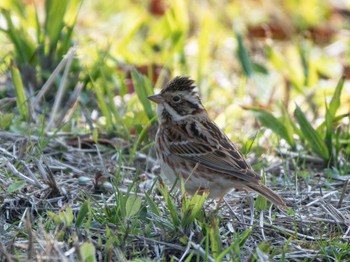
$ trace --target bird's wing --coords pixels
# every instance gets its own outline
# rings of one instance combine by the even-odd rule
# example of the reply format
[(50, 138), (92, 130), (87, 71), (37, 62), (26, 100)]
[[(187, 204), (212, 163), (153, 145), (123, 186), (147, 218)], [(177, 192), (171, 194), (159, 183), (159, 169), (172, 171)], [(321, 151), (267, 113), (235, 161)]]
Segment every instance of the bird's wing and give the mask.
[[(260, 180), (261, 178), (258, 174), (254, 172), (245, 160), (243, 156), (236, 147), (216, 125), (211, 122), (209, 128), (202, 129), (203, 131), (199, 132), (200, 124), (198, 123), (194, 126), (179, 129), (175, 128), (171, 128), (170, 132), (177, 132), (177, 135), (172, 135), (172, 138), (176, 137), (176, 140), (172, 139), (169, 148), (170, 153), (182, 158), (188, 160), (198, 163), (214, 171), (215, 171), (231, 175), (248, 182), (255, 182)], [(178, 135), (180, 134), (187, 131), (187, 134)]]

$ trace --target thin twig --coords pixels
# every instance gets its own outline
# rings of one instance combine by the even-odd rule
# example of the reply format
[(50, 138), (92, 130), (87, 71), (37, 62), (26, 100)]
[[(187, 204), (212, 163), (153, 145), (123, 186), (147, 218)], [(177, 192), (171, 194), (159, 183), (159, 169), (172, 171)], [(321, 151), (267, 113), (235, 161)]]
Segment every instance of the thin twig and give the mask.
[(314, 204), (326, 198), (331, 195), (338, 193), (338, 191), (332, 191), (328, 193), (319, 198), (318, 198), (315, 200), (307, 204), (306, 207), (312, 206)]
[(16, 156), (15, 156), (6, 150), (0, 147), (0, 153), (1, 153), (8, 157), (15, 159), (17, 159)]
[(266, 237), (264, 231), (264, 223), (263, 218), (264, 220), (264, 214), (262, 210), (260, 213), (260, 221), (259, 223), (262, 236), (264, 240), (265, 241), (266, 241)]
[(75, 110), (79, 102), (80, 94), (84, 86), (83, 85), (81, 82), (78, 82), (74, 90), (65, 106), (62, 110), (57, 120), (57, 125), (55, 125), (59, 128), (63, 123), (69, 122), (68, 121)]
[(344, 199), (348, 184), (349, 184), (349, 180), (346, 180), (343, 187), (342, 191), (337, 207), (340, 208), (342, 204), (343, 200)]
[(51, 74), (50, 76), (41, 89), (36, 96), (32, 104), (32, 107), (35, 108), (35, 107), (40, 101), (44, 94), (48, 91), (52, 84), (55, 80), (59, 73), (65, 65), (66, 64), (68, 59), (71, 55), (71, 53), (76, 52), (72, 49), (70, 49), (57, 66)]
[(9, 162), (7, 162), (6, 165), (10, 170), (12, 173), (12, 174), (16, 175), (16, 176), (32, 185), (36, 186), (40, 188), (41, 188), (41, 184), (37, 184), (34, 180), (26, 176), (20, 172)]
[(190, 242), (192, 247), (197, 251), (198, 251), (200, 256), (206, 261), (214, 262), (215, 261), (214, 258), (213, 258), (208, 254), (207, 253), (199, 244), (196, 244), (192, 242)]
[(51, 129), (53, 125), (55, 116), (60, 104), (65, 90), (66, 84), (68, 78), (68, 74), (72, 64), (76, 50), (76, 48), (72, 47), (68, 52), (66, 55), (67, 57), (67, 63), (63, 74), (62, 79), (58, 88), (57, 94), (54, 103), (49, 119), (46, 129), (47, 131)]
[(194, 233), (191, 231), (188, 242), (186, 249), (183, 254), (181, 258), (180, 257), (179, 262), (182, 262), (186, 257), (190, 250), (192, 241), (192, 236), (193, 238)]
[(36, 184), (38, 186), (42, 189), (44, 188), (44, 185), (42, 185), (33, 173), (26, 163), (22, 160), (20, 162), (26, 169), (28, 173), (32, 179)]

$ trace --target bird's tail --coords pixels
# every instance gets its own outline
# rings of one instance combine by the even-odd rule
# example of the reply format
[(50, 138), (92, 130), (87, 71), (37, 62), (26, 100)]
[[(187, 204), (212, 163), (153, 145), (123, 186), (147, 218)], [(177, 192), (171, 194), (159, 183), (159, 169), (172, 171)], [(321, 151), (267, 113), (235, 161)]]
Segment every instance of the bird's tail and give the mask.
[(283, 209), (287, 209), (288, 208), (283, 198), (273, 191), (265, 186), (261, 184), (250, 184), (247, 186), (260, 194), (274, 204)]

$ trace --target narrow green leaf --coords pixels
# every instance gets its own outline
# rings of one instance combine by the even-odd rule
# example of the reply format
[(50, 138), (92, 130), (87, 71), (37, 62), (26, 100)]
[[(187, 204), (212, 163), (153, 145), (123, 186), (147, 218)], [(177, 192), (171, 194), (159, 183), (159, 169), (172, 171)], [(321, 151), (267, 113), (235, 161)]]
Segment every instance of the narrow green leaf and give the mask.
[(152, 86), (149, 80), (145, 77), (140, 74), (134, 69), (131, 72), (133, 82), (136, 93), (139, 99), (142, 104), (146, 114), (150, 120), (155, 121), (155, 112), (153, 111), (151, 103), (147, 97), (153, 94)]
[[(344, 118), (348, 118), (350, 116), (350, 112), (348, 113), (347, 113), (335, 116), (333, 119), (333, 124), (337, 122), (342, 120)], [(316, 130), (319, 132), (322, 132), (323, 130), (326, 126), (326, 121), (323, 121), (317, 128)]]
[(91, 83), (94, 89), (97, 99), (97, 104), (102, 113), (105, 118), (106, 122), (106, 126), (109, 131), (111, 131), (113, 128), (113, 122), (111, 112), (109, 109), (109, 107), (105, 99), (104, 98), (104, 91), (102, 86), (100, 85), (96, 85), (92, 78), (90, 78)]
[(306, 44), (305, 43), (301, 43), (299, 46), (299, 52), (303, 68), (304, 78), (304, 85), (307, 86), (308, 86), (309, 82), (309, 74), (310, 76), (309, 64), (307, 56)]
[(130, 218), (134, 215), (140, 210), (141, 206), (141, 202), (142, 202), (141, 198), (136, 195), (129, 195), (128, 200), (127, 198), (125, 209), (126, 207), (126, 218)]
[(202, 195), (198, 195), (197, 193), (190, 199), (186, 199), (186, 197), (183, 201), (182, 213), (182, 217), (181, 222), (183, 227), (185, 228), (191, 224), (200, 213), (203, 205), (208, 196), (208, 192)]
[[(196, 251), (193, 251), (186, 257), (185, 262), (190, 262), (194, 260), (192, 259), (195, 252)], [(197, 260), (198, 262), (198, 259)]]
[(175, 228), (178, 228), (180, 224), (179, 217), (177, 212), (177, 208), (175, 204), (171, 198), (168, 191), (166, 187), (161, 186), (160, 188), (159, 186), (159, 190), (164, 198), (168, 209), (170, 213), (170, 215), (172, 219), (173, 224)]
[(244, 44), (243, 39), (240, 33), (236, 33), (236, 36), (238, 45), (237, 54), (242, 67), (244, 72), (247, 77), (251, 77), (253, 75), (254, 71), (253, 65), (248, 54), (248, 52)]
[(195, 194), (190, 201), (191, 212), (189, 218), (190, 222), (192, 222), (197, 216), (200, 212), (208, 196), (208, 193), (203, 194), (205, 195), (201, 195)]
[(258, 248), (266, 254), (269, 254), (271, 250), (271, 242), (264, 241), (260, 243), (257, 248)]
[[(295, 141), (293, 135), (295, 134), (299, 136), (301, 138), (303, 138), (303, 136), (300, 130), (291, 116), (288, 112), (284, 105), (281, 106), (282, 114), (280, 120), (283, 123), (286, 128), (289, 135), (289, 137), (291, 137), (293, 141), (294, 146), (295, 145)], [(295, 148), (296, 147), (292, 148), (295, 149)]]
[(134, 160), (134, 158), (136, 151), (137, 151), (139, 146), (144, 138), (144, 135), (145, 137), (147, 130), (148, 132), (148, 127), (155, 121), (156, 117), (152, 118), (154, 119), (148, 120), (150, 121), (146, 124), (144, 126), (140, 132), (138, 136), (131, 149), (130, 153), (130, 157), (129, 161), (131, 164)]
[(259, 211), (266, 210), (267, 206), (267, 199), (264, 197), (260, 195), (258, 195), (256, 201), (254, 203), (255, 208)]
[(14, 22), (13, 24), (12, 18), (9, 11), (7, 10), (1, 10), (1, 14), (2, 14), (6, 22), (7, 28), (6, 30), (2, 29), (3, 33), (4, 31), (14, 46), (15, 52), (16, 61), (23, 64), (28, 63), (32, 58), (35, 51), (35, 45), (32, 39), (28, 33), (28, 30), (21, 27), (15, 27)]
[(56, 57), (59, 59), (68, 52), (68, 50), (72, 47), (73, 43), (72, 39), (74, 31), (75, 26), (78, 18), (79, 10), (81, 6), (83, 1), (79, 0), (70, 0), (65, 15), (64, 13), (65, 25), (66, 32), (60, 39), (60, 43), (59, 48), (56, 53), (58, 53)]
[(98, 144), (98, 140), (99, 136), (98, 129), (96, 128), (94, 128), (92, 134), (93, 141), (97, 144)]
[(212, 251), (213, 257), (216, 258), (221, 253), (222, 243), (220, 237), (220, 232), (218, 224), (219, 222), (217, 217), (216, 217), (212, 219), (211, 224), (209, 229), (209, 233)]
[(269, 69), (268, 71), (267, 67), (262, 64), (258, 63), (254, 63), (252, 64), (254, 72), (256, 72), (261, 74), (268, 75), (269, 73)]
[(158, 207), (154, 201), (153, 198), (151, 198), (149, 194), (146, 191), (146, 199), (149, 207), (148, 207), (152, 212), (158, 216), (161, 216), (161, 213)]
[(294, 117), (295, 117), (306, 140), (312, 148), (313, 152), (325, 160), (329, 160), (329, 153), (328, 149), (321, 136), (311, 125), (304, 114), (301, 110), (299, 106), (297, 105), (295, 110), (294, 113)]
[(28, 107), (27, 100), (24, 87), (23, 84), (20, 73), (17, 67), (12, 62), (11, 67), (11, 72), (12, 78), (16, 93), (16, 102), (19, 112), (23, 120), (28, 120), (29, 116), (29, 112)]
[(60, 213), (58, 214), (54, 212), (50, 211), (47, 211), (48, 216), (49, 216), (56, 225), (59, 225), (63, 223), (62, 219), (61, 221)]
[(293, 137), (293, 132), (289, 129), (287, 128), (285, 124), (270, 113), (264, 110), (260, 109), (251, 109), (257, 118), (260, 123), (264, 126), (270, 129), (283, 139), (293, 148), (295, 147), (295, 143)]
[(140, 17), (140, 18), (133, 22), (132, 26), (118, 42), (118, 49), (122, 54), (127, 55), (127, 47), (134, 38), (135, 40), (135, 35), (139, 32), (142, 26), (147, 22), (146, 17)]
[(343, 86), (344, 86), (345, 76), (341, 77), (337, 85), (334, 93), (330, 103), (329, 105), (329, 109), (330, 115), (332, 118), (333, 119), (340, 105), (340, 98)]
[(60, 37), (60, 35), (64, 26), (64, 18), (67, 8), (69, 1), (70, 0), (59, 0), (61, 1), (53, 0), (49, 0), (45, 1), (45, 12), (46, 16), (45, 25), (45, 32), (49, 38), (50, 40), (50, 48), (52, 51), (56, 49), (57, 43)]
[(326, 131), (325, 142), (331, 155), (331, 160), (333, 157), (333, 124), (336, 113), (340, 105), (340, 98), (345, 79), (344, 75), (339, 81), (337, 85), (331, 100), (329, 104), (325, 103), (326, 109), (326, 117), (325, 121), (326, 127)]
[(14, 116), (14, 114), (10, 113), (11, 114), (0, 115), (0, 129), (6, 130), (10, 125)]
[(89, 201), (84, 201), (84, 202), (80, 208), (80, 209), (77, 216), (76, 221), (75, 223), (78, 228), (81, 227), (81, 226), (89, 211)]
[(20, 190), (24, 187), (26, 186), (26, 182), (24, 181), (17, 181), (19, 182), (15, 182), (9, 185), (6, 191), (7, 191), (8, 194), (13, 193)]
[(243, 246), (247, 240), (248, 238), (251, 234), (253, 228), (252, 227), (248, 229), (240, 235), (239, 240), (240, 238), (239, 242), (239, 246)]
[(326, 126), (325, 143), (331, 156), (332, 159), (333, 152), (332, 147), (333, 149), (333, 141), (332, 143), (333, 137), (333, 129), (332, 131), (333, 123), (333, 119), (332, 114), (327, 104), (325, 102), (326, 110), (325, 122)]
[(231, 245), (222, 251), (219, 255), (215, 257), (215, 261), (225, 261), (225, 258), (227, 254), (233, 250), (234, 250), (235, 246), (235, 244), (231, 244)]
[(96, 251), (95, 247), (92, 243), (86, 242), (80, 247), (80, 253), (82, 261), (87, 262), (94, 262), (96, 261), (95, 256), (96, 258)]
[(39, 11), (36, 3), (34, 1), (33, 6), (34, 4), (35, 13), (34, 11), (35, 25), (36, 41), (36, 42), (41, 45), (43, 44), (42, 37), (42, 28), (40, 22), (39, 15)]
[(73, 222), (74, 217), (72, 208), (69, 205), (64, 212), (63, 218), (64, 218), (63, 220), (65, 223), (66, 228), (72, 227), (71, 226)]

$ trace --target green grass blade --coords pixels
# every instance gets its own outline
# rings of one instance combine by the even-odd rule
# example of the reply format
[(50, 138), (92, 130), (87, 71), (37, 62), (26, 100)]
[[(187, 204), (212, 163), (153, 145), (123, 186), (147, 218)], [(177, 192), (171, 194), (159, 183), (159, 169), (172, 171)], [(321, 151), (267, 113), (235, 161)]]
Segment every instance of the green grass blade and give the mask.
[(27, 99), (24, 88), (20, 73), (17, 67), (12, 63), (11, 68), (11, 72), (12, 78), (16, 93), (16, 101), (19, 112), (22, 118), (23, 119), (27, 121), (29, 118), (29, 113)]
[(280, 120), (284, 125), (286, 128), (289, 135), (293, 140), (293, 144), (295, 145), (295, 141), (293, 135), (295, 134), (299, 136), (301, 138), (303, 138), (303, 136), (300, 130), (291, 116), (288, 112), (286, 108), (282, 105), (281, 107), (282, 113)]
[[(350, 114), (350, 112), (348, 113), (347, 113), (335, 116), (333, 119), (333, 123), (335, 123), (342, 120), (344, 118), (348, 118)], [(324, 121), (317, 127), (317, 131), (319, 132), (323, 132), (322, 131), (326, 126), (326, 121)]]
[(6, 33), (8, 37), (14, 46), (15, 48), (15, 53), (16, 61), (22, 64), (29, 63), (29, 62), (32, 57), (35, 50), (35, 46), (31, 38), (25, 29), (20, 27), (21, 28), (16, 28), (13, 22), (9, 11), (7, 10), (2, 10), (1, 13), (3, 16), (5, 20), (7, 25), (7, 30), (1, 29), (4, 33)]
[(51, 51), (55, 50), (61, 33), (64, 26), (64, 18), (67, 8), (69, 1), (70, 0), (63, 0), (59, 1), (55, 0), (47, 0), (45, 3), (45, 12), (46, 16), (45, 25), (45, 32), (50, 40), (51, 47), (50, 45), (50, 47)]
[(3, 115), (0, 110), (0, 129), (7, 130), (9, 128), (14, 117), (14, 114), (10, 113), (9, 114), (5, 114)]
[(214, 258), (216, 258), (221, 253), (222, 243), (220, 237), (219, 223), (219, 219), (216, 217), (214, 218), (212, 218), (211, 224), (209, 228), (209, 234), (211, 246), (211, 250)]
[(302, 64), (303, 71), (304, 77), (304, 85), (307, 86), (308, 86), (309, 82), (309, 78), (310, 74), (309, 65), (305, 43), (301, 43), (299, 47), (299, 52)]
[(149, 120), (149, 122), (143, 127), (138, 136), (136, 140), (136, 141), (133, 142), (133, 145), (130, 151), (130, 162), (131, 164), (134, 160), (134, 158), (136, 151), (137, 151), (139, 146), (144, 138), (144, 137), (146, 134), (148, 129), (152, 122), (154, 122), (156, 119), (156, 117), (152, 118), (154, 119)]
[(331, 159), (333, 159), (333, 153), (335, 153), (333, 149), (333, 124), (335, 116), (337, 111), (340, 106), (340, 98), (345, 79), (345, 77), (342, 77), (339, 81), (337, 85), (331, 100), (329, 104), (325, 103), (326, 109), (326, 117), (325, 121), (326, 127), (326, 131), (325, 142), (331, 155)]
[(329, 105), (329, 109), (330, 115), (332, 118), (332, 119), (334, 118), (337, 111), (340, 105), (340, 98), (343, 86), (344, 86), (345, 77), (343, 75), (339, 81), (337, 85), (334, 93), (330, 103)]
[(307, 120), (305, 115), (301, 110), (299, 106), (297, 105), (295, 110), (294, 112), (294, 116), (296, 119), (305, 138), (311, 147), (314, 153), (315, 153), (322, 158), (327, 161), (329, 160), (330, 155), (328, 149), (321, 136), (311, 125), (309, 121)]
[(238, 45), (237, 54), (242, 67), (244, 72), (247, 77), (251, 77), (252, 76), (254, 72), (253, 65), (244, 44), (243, 39), (240, 33), (236, 33), (236, 36)]
[(218, 262), (225, 261), (225, 259), (227, 255), (227, 253), (228, 255), (230, 251), (231, 253), (233, 249), (234, 251), (235, 245), (236, 244), (233, 244), (231, 245), (222, 251), (219, 255), (215, 257), (215, 262)]
[(333, 153), (333, 145), (332, 141), (333, 137), (333, 129), (332, 131), (333, 123), (333, 118), (329, 107), (325, 101), (326, 112), (325, 121), (326, 126), (325, 143), (331, 156), (332, 159)]
[(190, 201), (191, 212), (189, 217), (189, 221), (192, 222), (197, 216), (200, 212), (208, 196), (208, 193), (203, 194), (205, 195), (201, 195), (195, 194)]
[(239, 246), (242, 247), (248, 239), (248, 238), (251, 234), (253, 229), (252, 227), (248, 229), (240, 235), (239, 240)]
[(123, 37), (123, 38), (118, 41), (118, 50), (120, 50), (120, 52), (126, 56), (128, 56), (129, 52), (127, 48), (127, 47), (130, 43), (134, 39), (136, 34), (140, 31), (141, 27), (147, 22), (147, 19), (144, 17), (140, 17), (138, 20), (134, 21), (132, 26), (128, 31)]
[(129, 195), (128, 200), (127, 198), (125, 209), (126, 207), (126, 218), (129, 219), (136, 214), (140, 210), (142, 201), (141, 198), (136, 195)]
[(264, 126), (270, 129), (274, 132), (279, 136), (287, 141), (288, 144), (293, 148), (295, 147), (295, 143), (293, 137), (293, 133), (291, 129), (286, 127), (285, 124), (270, 113), (264, 110), (260, 109), (251, 109), (257, 118), (260, 123)]
[(25, 187), (28, 184), (24, 181), (20, 181), (12, 183), (7, 187), (6, 191), (9, 195), (10, 194), (18, 191)]
[(81, 260), (85, 262), (94, 262), (96, 261), (95, 256), (96, 258), (96, 250), (95, 246), (91, 243), (90, 242), (86, 242), (82, 244), (79, 251), (81, 256)]
[(173, 201), (171, 196), (169, 193), (168, 189), (164, 185), (163, 187), (162, 185), (158, 188), (161, 194), (164, 198), (166, 205), (169, 211), (173, 227), (177, 229), (180, 225), (180, 219), (178, 213), (178, 209), (175, 202)]
[(84, 220), (89, 212), (89, 206), (90, 204), (88, 200), (86, 200), (81, 206), (77, 216), (75, 224), (77, 228), (81, 227), (82, 224)]
[(181, 222), (183, 227), (186, 228), (195, 220), (195, 218), (199, 216), (206, 199), (207, 199), (208, 193), (206, 193), (202, 195), (195, 194), (191, 199), (187, 199), (185, 197), (183, 201), (182, 213), (182, 217)]
[(148, 205), (148, 209), (153, 213), (158, 216), (161, 216), (161, 213), (157, 205), (154, 200), (153, 200), (150, 196), (146, 191), (146, 198)]
[[(82, 4), (82, 0), (70, 0), (70, 3), (67, 9), (65, 16), (72, 17), (69, 19), (67, 19), (66, 25), (67, 31), (61, 39), (60, 43), (60, 47), (58, 50), (58, 54), (57, 56), (60, 60), (62, 56), (66, 54), (70, 47), (72, 47), (72, 40), (75, 26), (77, 21), (80, 8)], [(71, 15), (69, 14), (72, 13)]]
[(150, 101), (147, 97), (153, 94), (152, 86), (149, 80), (145, 77), (140, 74), (134, 69), (131, 72), (132, 78), (134, 85), (135, 90), (138, 97), (143, 106), (145, 112), (149, 119), (153, 122), (155, 122), (155, 113), (153, 109)]
[(95, 84), (92, 78), (90, 79), (93, 87), (97, 98), (97, 102), (98, 106), (106, 120), (106, 126), (109, 131), (113, 130), (113, 121), (111, 113), (109, 109), (109, 107), (105, 99), (104, 98), (104, 94), (103, 87), (99, 86)]
[(42, 44), (43, 44), (42, 37), (42, 28), (40, 23), (39, 12), (38, 7), (36, 3), (33, 3), (35, 11), (34, 13), (35, 23), (35, 27), (36, 41), (39, 45)]

